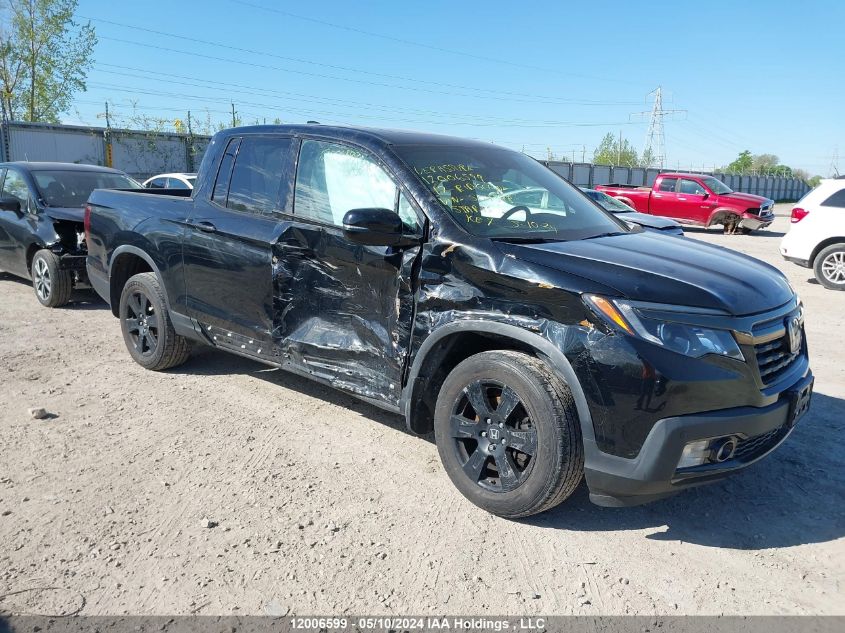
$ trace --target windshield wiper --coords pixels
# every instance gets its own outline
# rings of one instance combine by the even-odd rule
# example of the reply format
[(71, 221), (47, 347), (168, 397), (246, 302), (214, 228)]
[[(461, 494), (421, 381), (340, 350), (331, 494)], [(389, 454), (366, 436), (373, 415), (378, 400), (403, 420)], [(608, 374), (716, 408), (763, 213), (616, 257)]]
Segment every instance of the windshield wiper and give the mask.
[(566, 240), (559, 238), (544, 238), (528, 236), (496, 236), (489, 238), (493, 241), (498, 241), (512, 243), (525, 243), (529, 244), (536, 243), (542, 243), (561, 242)]
[(581, 239), (585, 240), (594, 239), (604, 237), (614, 236), (627, 234), (631, 231), (618, 231), (614, 232), (607, 232), (589, 236)]

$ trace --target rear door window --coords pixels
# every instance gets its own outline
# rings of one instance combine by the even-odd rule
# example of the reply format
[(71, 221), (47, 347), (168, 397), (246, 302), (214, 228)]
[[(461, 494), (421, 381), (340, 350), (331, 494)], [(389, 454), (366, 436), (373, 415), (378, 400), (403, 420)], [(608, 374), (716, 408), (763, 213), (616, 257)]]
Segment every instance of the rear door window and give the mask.
[(212, 196), (212, 200), (218, 204), (225, 206), (233, 166), (240, 142), (240, 138), (233, 138), (229, 142), (225, 150), (219, 166), (216, 180)]
[(2, 197), (15, 198), (19, 201), (23, 210), (27, 209), (28, 202), (30, 195), (30, 191), (26, 182), (23, 178), (17, 171), (10, 169), (8, 171), (2, 187)]
[(169, 178), (168, 181), (167, 187), (171, 189), (188, 189), (190, 188), (185, 182), (180, 179), (176, 178)]
[(845, 208), (845, 187), (830, 196), (823, 202), (821, 206), (834, 207), (841, 208)]
[(279, 210), (282, 188), (291, 177), (290, 171), (292, 162), (290, 158), (292, 139), (281, 137), (247, 137), (241, 141), (231, 178), (226, 206), (233, 210), (256, 214), (269, 214)]
[(674, 192), (676, 187), (677, 179), (675, 178), (663, 178), (659, 186), (659, 191), (666, 192)]
[(147, 188), (167, 188), (167, 178), (155, 178), (147, 184)]

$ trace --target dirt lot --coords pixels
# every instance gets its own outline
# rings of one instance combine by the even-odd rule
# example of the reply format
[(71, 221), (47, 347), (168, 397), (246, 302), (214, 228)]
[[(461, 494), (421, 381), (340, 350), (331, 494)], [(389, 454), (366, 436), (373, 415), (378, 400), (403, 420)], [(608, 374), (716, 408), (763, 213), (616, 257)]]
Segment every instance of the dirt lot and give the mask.
[[(817, 391), (811, 412), (777, 453), (733, 479), (633, 510), (591, 506), (583, 486), (567, 504), (530, 521), (510, 522), (487, 515), (462, 499), (442, 471), (432, 439), (407, 434), (401, 419), (306, 380), (222, 353), (202, 349), (184, 367), (165, 373), (147, 372), (129, 360), (115, 318), (93, 295), (80, 294), (81, 302), (53, 312), (39, 306), (29, 285), (0, 273), (0, 612), (111, 614), (283, 614), (287, 613), (458, 614), (845, 614), (845, 327), (845, 294), (823, 290), (805, 269), (782, 262), (776, 246), (789, 221), (781, 216), (768, 233), (726, 237), (715, 231), (689, 231), (691, 237), (739, 249), (784, 269), (804, 300)], [(44, 407), (55, 416), (44, 421), (29, 418), (29, 407)]]

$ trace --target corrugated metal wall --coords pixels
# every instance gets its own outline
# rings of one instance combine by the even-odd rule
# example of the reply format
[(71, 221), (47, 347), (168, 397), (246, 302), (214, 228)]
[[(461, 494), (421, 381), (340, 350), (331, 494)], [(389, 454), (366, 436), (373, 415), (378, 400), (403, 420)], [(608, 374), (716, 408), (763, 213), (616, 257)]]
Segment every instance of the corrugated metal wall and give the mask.
[(109, 136), (105, 128), (23, 123), (8, 123), (0, 137), (0, 156), (5, 160), (50, 161), (103, 165), (107, 165), (107, 135), (111, 142), (111, 165), (139, 179), (166, 172), (189, 172), (197, 170), (211, 137), (183, 134), (117, 130), (111, 130)]
[[(561, 161), (542, 161), (549, 167), (578, 186), (592, 186), (604, 184), (626, 184), (651, 187), (661, 170), (653, 168), (630, 167), (616, 167), (578, 163), (569, 163)], [(707, 173), (717, 178), (733, 190), (760, 195), (776, 200), (797, 200), (811, 188), (802, 179), (768, 176), (742, 176), (733, 174)]]

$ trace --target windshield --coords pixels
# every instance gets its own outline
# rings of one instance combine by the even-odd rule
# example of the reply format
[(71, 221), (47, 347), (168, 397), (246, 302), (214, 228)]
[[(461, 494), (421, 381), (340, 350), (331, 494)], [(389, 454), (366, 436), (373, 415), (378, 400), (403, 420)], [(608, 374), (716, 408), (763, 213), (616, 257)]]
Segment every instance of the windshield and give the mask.
[(715, 178), (710, 177), (706, 177), (701, 179), (704, 185), (716, 194), (726, 194), (731, 193), (734, 191), (719, 180)]
[(586, 190), (585, 194), (597, 202), (604, 209), (613, 213), (628, 213), (636, 211), (617, 199), (603, 192), (595, 190)]
[(132, 189), (143, 188), (140, 184), (123, 174), (106, 172), (69, 170), (67, 171), (50, 170), (46, 171), (33, 171), (32, 174), (40, 194), (48, 206), (57, 207), (79, 207), (84, 206), (93, 189)]
[(628, 232), (627, 226), (603, 212), (583, 197), (578, 190), (561, 177), (526, 155), (497, 147), (467, 147), (451, 146), (395, 146), (394, 149), (438, 199), (458, 224), (472, 234), (497, 239), (536, 239), (577, 240), (611, 233)]

